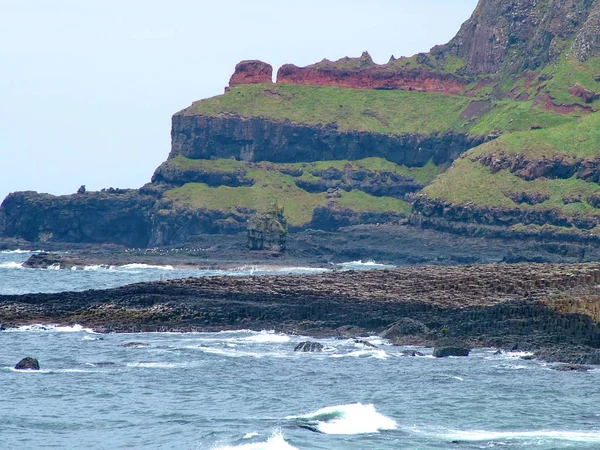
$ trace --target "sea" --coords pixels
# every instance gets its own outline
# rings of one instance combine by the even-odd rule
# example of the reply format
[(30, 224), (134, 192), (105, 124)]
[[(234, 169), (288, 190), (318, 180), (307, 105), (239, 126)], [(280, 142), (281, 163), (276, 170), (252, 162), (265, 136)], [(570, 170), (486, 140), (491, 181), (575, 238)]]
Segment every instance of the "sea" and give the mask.
[[(197, 450), (362, 449), (600, 449), (600, 366), (586, 372), (557, 371), (556, 365), (528, 358), (525, 353), (500, 353), (492, 348), (475, 349), (467, 358), (433, 358), (431, 348), (394, 346), (378, 336), (349, 339), (320, 339), (279, 333), (273, 330), (206, 333), (165, 333), (101, 334), (79, 325), (65, 326), (38, 324), (0, 331), (0, 448), (89, 449), (186, 449)], [(32, 253), (25, 251), (0, 252), (0, 294), (97, 289), (162, 278), (221, 275), (241, 276), (275, 273), (312, 273), (318, 269), (247, 267), (226, 271), (204, 271), (137, 264), (119, 267), (91, 266), (86, 270), (24, 269), (21, 264)], [(39, 359), (40, 371), (16, 371), (13, 365), (26, 356)], [(375, 262), (355, 261), (329, 270), (361, 269), (370, 270), (386, 267)], [(294, 352), (295, 345), (308, 339), (323, 344), (322, 353)], [(415, 351), (422, 356), (406, 356)]]

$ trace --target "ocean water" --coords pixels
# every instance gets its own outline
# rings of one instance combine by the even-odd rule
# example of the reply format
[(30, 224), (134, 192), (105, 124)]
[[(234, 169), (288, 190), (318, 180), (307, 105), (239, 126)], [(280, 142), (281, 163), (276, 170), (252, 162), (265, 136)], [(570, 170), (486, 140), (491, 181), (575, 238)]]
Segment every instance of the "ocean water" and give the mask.
[[(432, 348), (396, 347), (376, 336), (366, 338), (376, 349), (350, 339), (316, 339), (325, 347), (322, 353), (294, 353), (293, 348), (308, 337), (282, 334), (267, 330), (260, 332), (99, 334), (79, 326), (63, 327), (45, 325), (0, 331), (0, 448), (113, 449), (368, 449), (600, 449), (600, 367), (585, 373), (557, 372), (550, 363), (521, 359), (522, 353), (495, 354), (495, 349), (477, 349), (467, 358), (436, 359), (431, 356)], [(62, 276), (72, 271), (33, 270), (31, 289), (44, 290), (55, 276)], [(0, 269), (0, 284), (4, 290), (16, 289), (15, 277), (6, 273), (27, 274), (31, 270), (6, 266)], [(12, 368), (25, 355), (39, 359), (41, 371), (17, 371)], [(89, 270), (90, 285), (105, 283), (106, 270)], [(140, 267), (128, 275), (156, 277), (156, 269)], [(425, 354), (420, 357), (403, 356), (404, 350), (417, 350)], [(23, 254), (3, 254), (4, 258), (17, 263)]]

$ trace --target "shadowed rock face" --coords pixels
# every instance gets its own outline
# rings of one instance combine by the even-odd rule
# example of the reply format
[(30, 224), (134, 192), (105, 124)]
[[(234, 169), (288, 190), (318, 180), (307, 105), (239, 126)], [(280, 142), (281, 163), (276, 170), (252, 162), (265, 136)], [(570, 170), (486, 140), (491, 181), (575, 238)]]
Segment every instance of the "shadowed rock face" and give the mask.
[(40, 368), (38, 360), (34, 358), (29, 357), (25, 357), (27, 358), (24, 358), (16, 364), (14, 368), (17, 370), (39, 370)]
[[(596, 0), (552, 0), (545, 2), (534, 0), (480, 0), (479, 4), (469, 20), (463, 24), (457, 35), (448, 44), (432, 48), (432, 54), (444, 57), (451, 56), (466, 59), (465, 73), (471, 75), (494, 74), (503, 69), (514, 73), (525, 70), (534, 70), (546, 63), (553, 61), (562, 51), (569, 50), (583, 61), (600, 53), (600, 2)], [(571, 49), (565, 48), (567, 42), (575, 37)]]
[(140, 195), (137, 190), (126, 190), (114, 189), (102, 192), (89, 192), (67, 196), (56, 196), (28, 191), (9, 194), (0, 207), (0, 236), (13, 237), (34, 241), (97, 243), (113, 243), (136, 247), (146, 247), (150, 239), (150, 212), (156, 199), (148, 195)]
[(393, 162), (411, 167), (424, 166), (431, 158), (436, 165), (452, 161), (465, 151), (484, 142), (486, 137), (470, 136), (465, 133), (449, 132), (435, 136), (425, 136), (414, 134), (392, 135), (355, 131), (339, 131), (335, 125), (317, 126), (300, 125), (282, 121), (278, 122), (258, 117), (246, 118), (231, 115), (215, 117), (209, 116), (175, 114), (172, 121), (172, 148), (169, 158), (173, 158), (179, 154), (193, 159), (226, 158), (232, 157), (246, 161), (268, 161), (280, 163), (307, 162), (329, 160), (354, 160), (370, 157), (381, 157)]

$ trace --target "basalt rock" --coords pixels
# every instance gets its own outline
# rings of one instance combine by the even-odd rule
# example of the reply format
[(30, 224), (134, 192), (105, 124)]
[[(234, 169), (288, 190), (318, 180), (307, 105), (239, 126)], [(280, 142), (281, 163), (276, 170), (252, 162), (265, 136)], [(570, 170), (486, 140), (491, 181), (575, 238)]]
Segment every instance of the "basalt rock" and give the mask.
[(195, 168), (184, 168), (167, 160), (156, 169), (152, 178), (152, 183), (156, 184), (163, 183), (174, 187), (182, 186), (187, 183), (204, 183), (212, 187), (225, 186), (233, 187), (250, 186), (254, 184), (254, 179), (246, 177), (246, 171), (240, 169), (232, 171), (211, 171)]
[(451, 356), (461, 357), (465, 357), (469, 355), (471, 349), (461, 346), (446, 346), (442, 347), (436, 347), (433, 352), (433, 356), (437, 358), (443, 358)]
[[(511, 0), (481, 0), (469, 20), (464, 23), (456, 36), (446, 45), (434, 47), (430, 53), (439, 58), (455, 57), (465, 59), (464, 73), (474, 75), (495, 74), (502, 70), (515, 73), (536, 69), (557, 59), (561, 52), (568, 50), (582, 61), (600, 53), (599, 23), (600, 13), (600, 2), (585, 0), (552, 0), (543, 4), (535, 0), (524, 0), (516, 2)], [(573, 42), (570, 49), (566, 47), (568, 42)]]
[(38, 360), (34, 358), (28, 357), (21, 359), (15, 366), (14, 369), (19, 370), (40, 370), (40, 368)]
[(276, 121), (258, 117), (246, 118), (233, 115), (209, 116), (201, 115), (189, 115), (182, 112), (172, 116), (172, 148), (169, 159), (179, 155), (194, 159), (231, 158), (246, 161), (269, 161), (279, 163), (307, 162), (329, 160), (355, 160), (371, 157), (381, 157), (393, 162), (411, 167), (421, 167), (431, 160), (437, 165), (451, 162), (467, 150), (484, 142), (489, 138), (478, 136), (470, 136), (465, 133), (449, 132), (433, 136), (412, 134), (392, 135), (358, 131), (339, 130), (335, 124), (309, 126), (292, 123), (288, 121)]
[(297, 344), (293, 351), (297, 352), (322, 352), (323, 348), (323, 345), (317, 342), (307, 341)]
[(113, 190), (113, 192), (86, 192), (82, 194), (56, 196), (29, 191), (12, 193), (0, 204), (0, 235), (6, 237), (20, 238), (35, 242), (115, 243), (133, 247), (144, 247), (148, 245), (151, 235), (151, 211), (156, 199), (148, 195), (141, 195), (135, 190)]

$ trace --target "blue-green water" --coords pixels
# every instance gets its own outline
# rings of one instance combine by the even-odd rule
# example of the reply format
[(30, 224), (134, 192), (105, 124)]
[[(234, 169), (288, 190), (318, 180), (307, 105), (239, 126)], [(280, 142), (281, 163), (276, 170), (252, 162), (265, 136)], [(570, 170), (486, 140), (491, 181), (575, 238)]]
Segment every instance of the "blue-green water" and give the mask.
[[(600, 370), (579, 373), (555, 371), (551, 364), (521, 359), (519, 354), (494, 355), (495, 349), (476, 350), (467, 358), (434, 359), (429, 348), (415, 348), (426, 355), (422, 357), (402, 356), (404, 350), (374, 336), (368, 339), (377, 349), (350, 340), (320, 339), (325, 348), (322, 353), (295, 353), (293, 348), (307, 337), (265, 332), (98, 334), (76, 327), (25, 327), (0, 333), (0, 448), (115, 449), (438, 449), (563, 449), (600, 449)], [(27, 355), (40, 359), (41, 371), (14, 371), (13, 365)], [(0, 284), (11, 284), (7, 271), (26, 273), (27, 269), (0, 270)], [(38, 281), (38, 288), (50, 281)]]

